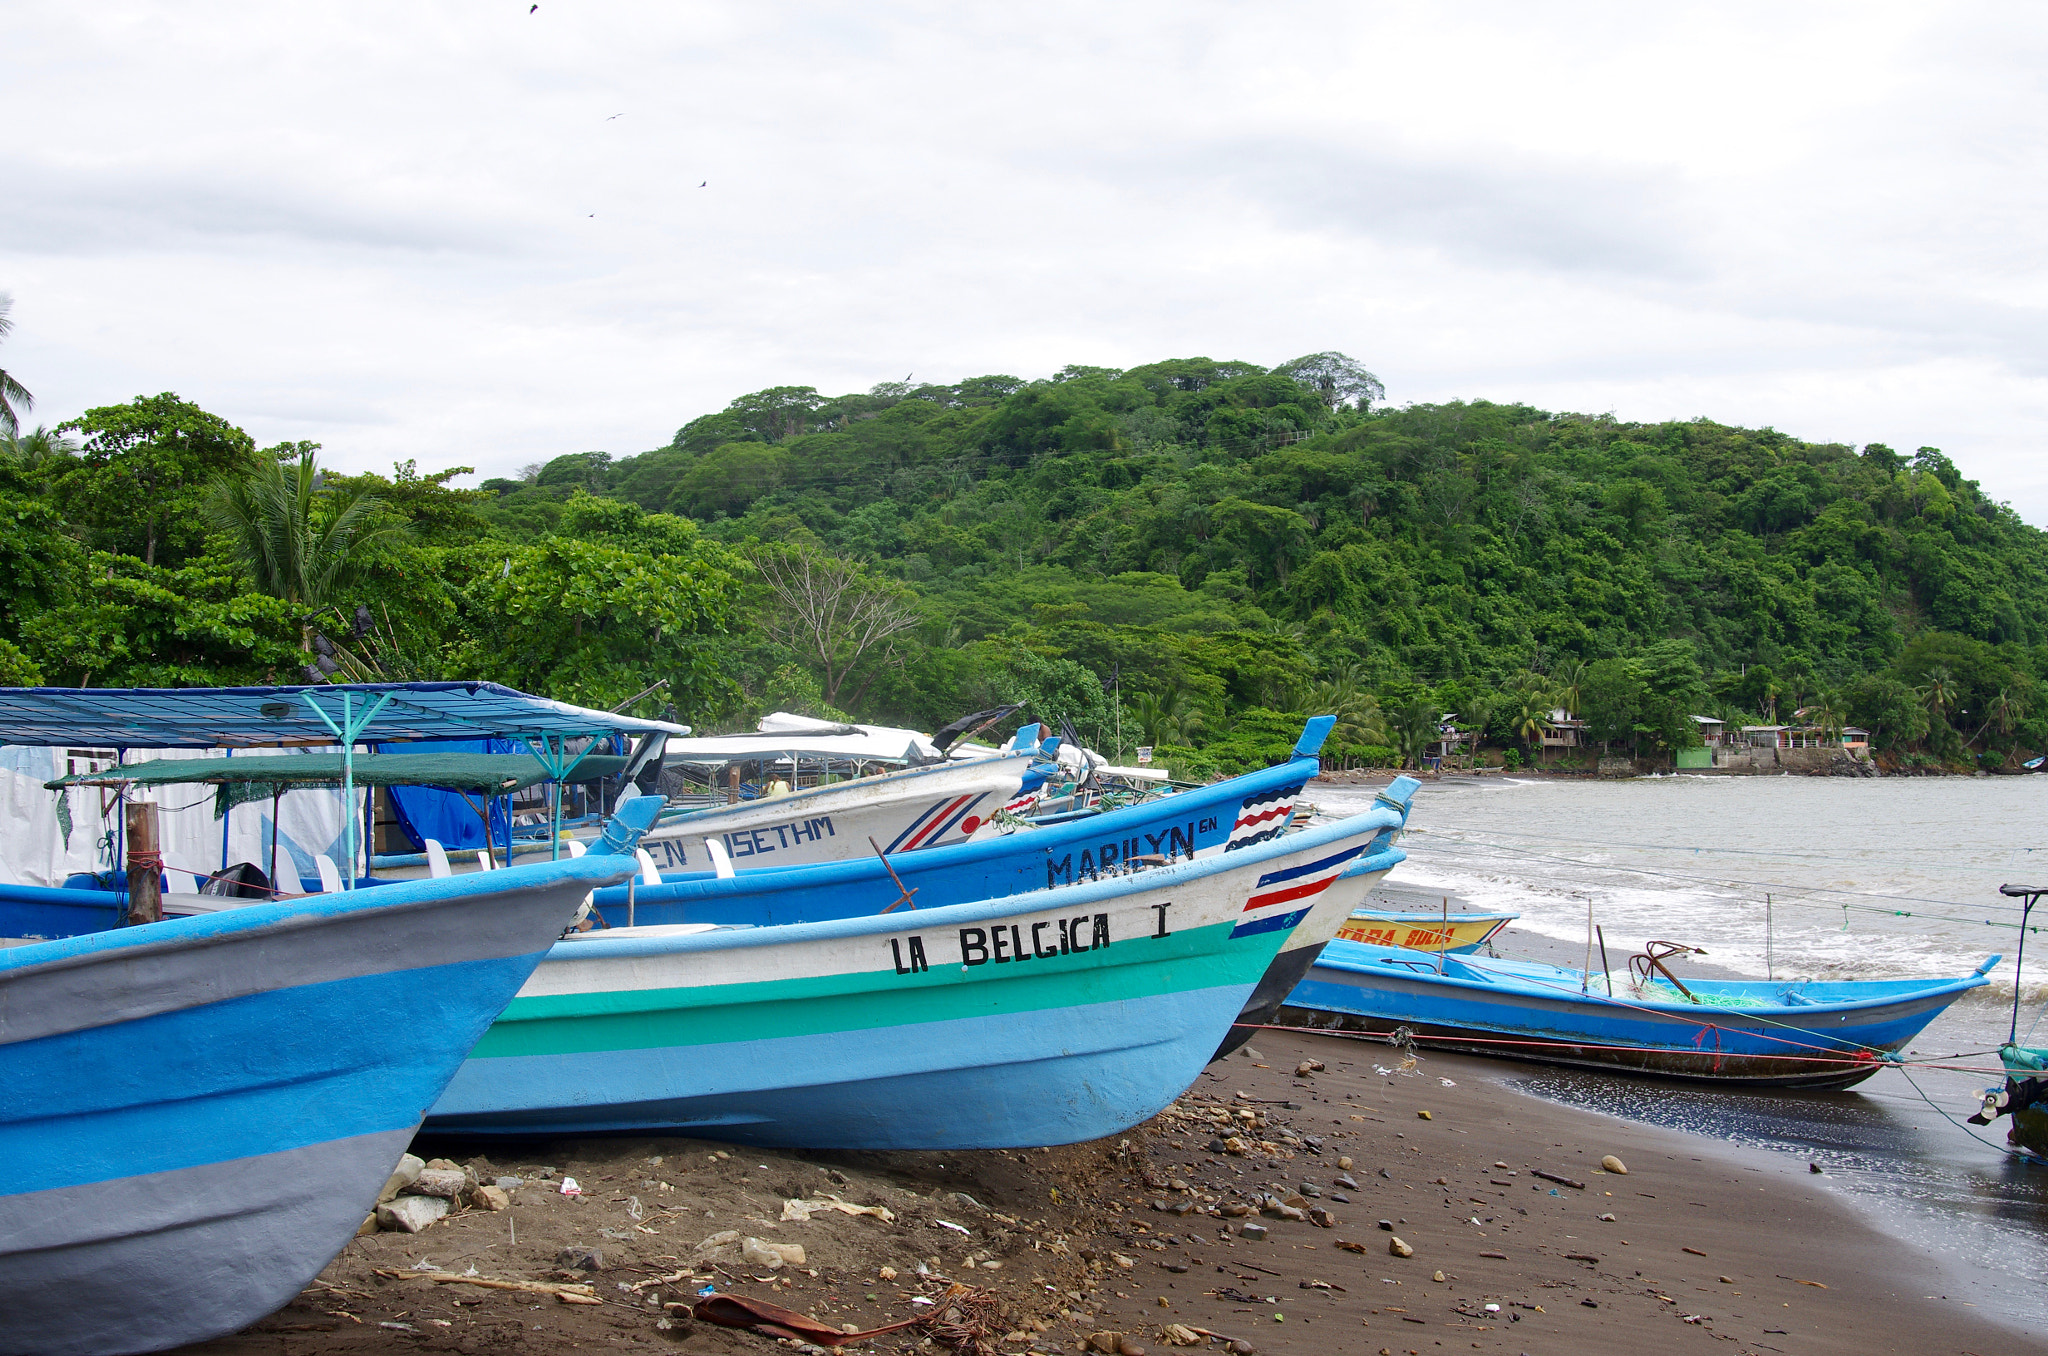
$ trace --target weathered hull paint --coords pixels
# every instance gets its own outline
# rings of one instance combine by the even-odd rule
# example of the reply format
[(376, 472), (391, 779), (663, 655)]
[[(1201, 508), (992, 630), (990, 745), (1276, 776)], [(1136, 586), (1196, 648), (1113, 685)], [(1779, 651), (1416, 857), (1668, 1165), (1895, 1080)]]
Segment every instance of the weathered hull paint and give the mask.
[(176, 1347), (240, 1328), (285, 1303), (341, 1249), (365, 1214), (421, 1117), (469, 1048), (525, 980), (588, 890), (629, 873), (631, 858), (590, 858), (248, 908), (0, 950), (0, 1158), (7, 1166), (0, 1215), (0, 1356), (106, 1356)]
[(1982, 973), (1955, 980), (1773, 984), (1702, 980), (1692, 986), (1702, 993), (1793, 995), (1788, 1001), (1765, 1008), (1714, 1007), (1579, 992), (1579, 973), (1525, 963), (1490, 962), (1339, 941), (1332, 944), (1280, 1011), (1283, 1024), (1390, 1036), (1404, 1028), (1431, 1048), (1725, 1086), (1844, 1088), (1868, 1078), (1964, 991), (1986, 983)]
[(877, 847), (891, 855), (968, 842), (986, 830), (996, 811), (1018, 796), (1034, 758), (1029, 754), (944, 764), (829, 785), (774, 798), (696, 812), (660, 823), (640, 841), (661, 871), (702, 870), (709, 865), (703, 845), (708, 838), (720, 841), (736, 869), (775, 868), (873, 857)]
[(1308, 972), (1347, 918), (1354, 916), (1356, 907), (1405, 855), (1399, 849), (1388, 847), (1362, 856), (1316, 904), (1296, 928), (1259, 981), (1212, 1058), (1221, 1059), (1250, 1041), (1258, 1028), (1276, 1023), (1282, 1005)]
[(1364, 819), (1326, 825), (1203, 860), (1019, 896), (867, 917), (679, 935), (640, 930), (561, 943), (475, 1050), (428, 1117), (432, 1129), (470, 1133), (680, 1131), (759, 1144), (846, 1148), (994, 1148), (1073, 1142), (1118, 1132), (1157, 1113), (1194, 1078), (1287, 937), (1384, 828)]

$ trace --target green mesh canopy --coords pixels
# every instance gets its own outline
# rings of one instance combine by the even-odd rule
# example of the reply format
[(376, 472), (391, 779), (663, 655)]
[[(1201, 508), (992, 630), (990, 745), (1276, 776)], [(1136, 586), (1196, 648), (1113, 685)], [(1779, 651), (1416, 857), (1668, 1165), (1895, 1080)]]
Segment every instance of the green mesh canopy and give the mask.
[[(340, 752), (191, 759), (162, 759), (66, 776), (44, 783), (46, 789), (56, 790), (71, 786), (149, 786), (206, 783), (262, 787), (261, 795), (272, 795), (271, 788), (296, 789), (339, 786), (344, 774)], [(352, 777), (357, 786), (424, 786), (501, 795), (547, 780), (547, 770), (531, 755), (452, 752), (405, 754), (355, 754), (352, 760)], [(577, 782), (617, 776), (628, 760), (611, 754), (582, 757), (569, 776)]]

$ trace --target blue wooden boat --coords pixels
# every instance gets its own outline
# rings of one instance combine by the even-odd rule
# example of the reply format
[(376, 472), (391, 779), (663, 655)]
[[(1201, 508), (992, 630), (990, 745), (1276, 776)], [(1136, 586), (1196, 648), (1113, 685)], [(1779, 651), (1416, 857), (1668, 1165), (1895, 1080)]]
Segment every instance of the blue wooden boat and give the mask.
[(558, 945), (464, 1065), (428, 1118), (431, 1129), (468, 1134), (679, 1133), (755, 1144), (860, 1149), (967, 1149), (1065, 1144), (1119, 1132), (1156, 1114), (1192, 1083), (1285, 940), (1327, 896), (1346, 914), (1397, 850), (1374, 851), (1380, 825), (1364, 815), (1198, 859), (991, 899), (766, 927), (669, 924), (586, 933)]
[(571, 920), (588, 892), (631, 874), (631, 856), (591, 857), (293, 900), (1, 949), (0, 953), (0, 1356), (105, 1356), (175, 1347), (238, 1329), (286, 1303), (328, 1263), (359, 1227), (425, 1113), (465, 1056)]
[[(723, 879), (712, 871), (662, 872), (662, 884), (600, 892), (596, 901), (608, 921), (616, 924), (629, 905), (638, 924), (699, 923), (768, 925), (874, 913), (913, 890), (908, 903), (915, 907), (989, 899), (1112, 875), (1139, 863), (1157, 865), (1256, 845), (1286, 831), (1306, 782), (1320, 771), (1319, 751), (1335, 720), (1323, 715), (1307, 721), (1289, 760), (1272, 767), (1130, 806), (1037, 826), (1016, 826), (982, 840), (887, 854), (886, 862), (873, 854), (841, 861), (746, 868), (735, 858), (736, 876)], [(1398, 831), (1417, 782), (1403, 777), (1381, 794), (1374, 811), (1391, 834)]]
[[(989, 839), (903, 854), (781, 869), (743, 870), (728, 879), (708, 873), (665, 873), (659, 886), (640, 885), (597, 892), (599, 914), (608, 925), (779, 925), (872, 915), (893, 907), (924, 909), (995, 899), (1113, 876), (1130, 869), (1249, 849), (1281, 835), (1292, 821), (1300, 792), (1321, 767), (1317, 754), (1334, 720), (1326, 716), (1310, 719), (1287, 763), (1123, 808), (1001, 834)], [(1238, 1021), (1213, 1054), (1219, 1057), (1244, 1042), (1256, 1027), (1272, 1022), (1281, 1004), (1349, 913), (1404, 855), (1393, 844), (1406, 822), (1418, 781), (1400, 776), (1377, 796), (1373, 807), (1346, 823), (1370, 837), (1370, 849), (1350, 868), (1346, 891), (1329, 896), (1293, 930), (1246, 1002)]]
[(1609, 997), (1606, 976), (1536, 962), (1423, 952), (1339, 940), (1330, 944), (1280, 1012), (1283, 1024), (1386, 1036), (1402, 1033), (1431, 1048), (1730, 1086), (1845, 1088), (1871, 1076), (1963, 992), (1984, 985), (1995, 955), (1967, 977), (1930, 980), (1816, 982), (1684, 980), (1685, 992), (1661, 977), (1633, 992), (1624, 983)]

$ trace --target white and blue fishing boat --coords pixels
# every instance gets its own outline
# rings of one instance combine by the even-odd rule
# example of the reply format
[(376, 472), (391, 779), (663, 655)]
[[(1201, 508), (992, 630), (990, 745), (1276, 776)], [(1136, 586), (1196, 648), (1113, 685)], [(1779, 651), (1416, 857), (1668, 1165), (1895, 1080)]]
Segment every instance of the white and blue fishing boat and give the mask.
[[(1348, 912), (1399, 850), (1374, 848), (1384, 823), (1363, 815), (1165, 867), (1134, 862), (1094, 879), (1045, 890), (1042, 862), (1033, 889), (963, 902), (760, 927), (685, 922), (592, 932), (559, 944), (458, 1073), (428, 1118), (432, 1130), (480, 1134), (678, 1133), (764, 1145), (875, 1149), (963, 1149), (1063, 1144), (1115, 1133), (1155, 1115), (1194, 1081), (1286, 939), (1325, 895), (1336, 895), (1336, 917)], [(776, 896), (776, 907), (804, 916), (806, 903)]]
[[(743, 870), (728, 878), (710, 872), (664, 873), (661, 884), (598, 892), (598, 915), (607, 924), (779, 925), (870, 915), (905, 904), (920, 909), (990, 900), (1117, 875), (1136, 866), (1155, 866), (1248, 849), (1280, 836), (1294, 819), (1301, 792), (1320, 767), (1317, 755), (1334, 719), (1323, 715), (1308, 720), (1288, 762), (1112, 811), (1003, 831), (978, 842), (781, 870)], [(1394, 843), (1405, 826), (1417, 781), (1401, 776), (1379, 794), (1370, 810), (1346, 822), (1369, 839), (1370, 849), (1351, 865), (1345, 889), (1327, 896), (1295, 922), (1218, 1055), (1242, 1043), (1255, 1027), (1272, 1021), (1279, 1005), (1358, 902), (1404, 857)]]
[(1280, 1011), (1283, 1024), (1415, 1041), (1430, 1048), (1729, 1086), (1844, 1088), (1870, 1077), (1963, 992), (1985, 985), (1996, 955), (1970, 975), (1950, 979), (1839, 982), (1678, 979), (1660, 971), (1608, 993), (1609, 976), (1536, 962), (1418, 951), (1339, 940), (1331, 942)]
[(0, 949), (0, 1164), (0, 1356), (96, 1356), (167, 1349), (235, 1330), (285, 1304), (333, 1258), (361, 1224), (427, 1110), (480, 1035), (523, 984), (590, 891), (631, 873), (632, 857), (595, 855), (505, 870), (310, 897)]

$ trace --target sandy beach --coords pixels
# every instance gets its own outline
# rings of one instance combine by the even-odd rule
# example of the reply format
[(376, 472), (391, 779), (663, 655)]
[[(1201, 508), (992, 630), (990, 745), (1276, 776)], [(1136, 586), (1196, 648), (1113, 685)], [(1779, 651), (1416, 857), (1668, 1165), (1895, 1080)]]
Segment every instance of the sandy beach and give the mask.
[[(1519, 1095), (1501, 1085), (1514, 1067), (1430, 1054), (1408, 1069), (1388, 1046), (1268, 1030), (1242, 1055), (1211, 1066), (1174, 1108), (1123, 1138), (1050, 1150), (956, 1154), (790, 1154), (668, 1138), (510, 1145), (422, 1142), (484, 1178), (521, 1176), (509, 1211), (465, 1210), (421, 1233), (362, 1236), (289, 1308), (240, 1334), (183, 1350), (195, 1356), (296, 1356), (378, 1349), (526, 1354), (578, 1350), (770, 1351), (774, 1340), (689, 1319), (686, 1306), (707, 1288), (765, 1299), (837, 1327), (871, 1328), (931, 1311), (958, 1284), (986, 1293), (980, 1351), (1173, 1350), (1177, 1338), (1198, 1349), (1374, 1355), (1458, 1349), (1514, 1353), (1636, 1353), (1673, 1347), (1771, 1353), (2019, 1353), (2040, 1350), (2041, 1335), (2001, 1327), (1944, 1294), (1942, 1278), (1910, 1250), (1881, 1235), (1798, 1164)], [(739, 1238), (804, 1246), (803, 1263), (768, 1269), (736, 1256)], [(912, 1327), (855, 1346), (880, 1351), (974, 1350)], [(892, 1218), (824, 1207), (795, 1222), (785, 1202), (831, 1200), (885, 1210)], [(1290, 1198), (1327, 1213), (1327, 1227), (1260, 1209)], [(569, 1303), (546, 1291), (482, 1287), (477, 1280), (589, 1287)], [(1601, 1170), (1606, 1155), (1622, 1160), (1626, 1176)], [(585, 1195), (560, 1193), (572, 1175)]]

